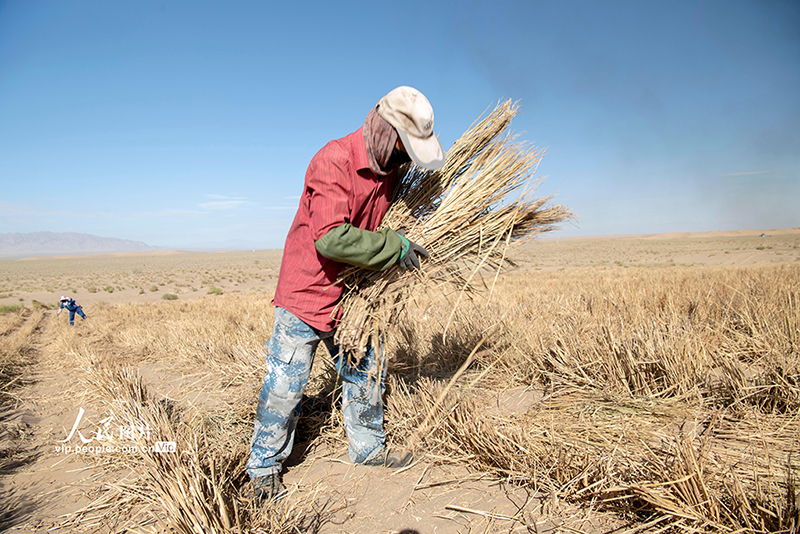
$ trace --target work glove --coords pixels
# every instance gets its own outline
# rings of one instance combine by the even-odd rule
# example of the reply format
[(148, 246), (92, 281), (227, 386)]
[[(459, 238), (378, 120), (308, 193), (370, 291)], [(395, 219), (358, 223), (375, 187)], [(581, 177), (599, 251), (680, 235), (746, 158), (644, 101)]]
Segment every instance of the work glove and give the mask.
[(427, 250), (406, 238), (404, 229), (401, 229), (397, 231), (403, 242), (403, 250), (405, 251), (398, 260), (397, 263), (403, 270), (411, 270), (420, 268), (420, 263), (418, 255), (426, 258), (430, 255)]

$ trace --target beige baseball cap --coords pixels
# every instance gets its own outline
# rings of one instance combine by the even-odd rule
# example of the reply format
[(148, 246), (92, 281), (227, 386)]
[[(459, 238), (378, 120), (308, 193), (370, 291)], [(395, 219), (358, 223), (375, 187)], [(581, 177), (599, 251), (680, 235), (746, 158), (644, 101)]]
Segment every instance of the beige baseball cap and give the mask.
[(415, 164), (425, 169), (436, 170), (442, 167), (445, 162), (445, 155), (437, 136), (433, 134), (434, 115), (432, 107), (426, 97), (416, 89), (408, 86), (400, 86), (390, 92), (379, 101), (376, 108), (379, 115), (396, 129), (409, 155)]

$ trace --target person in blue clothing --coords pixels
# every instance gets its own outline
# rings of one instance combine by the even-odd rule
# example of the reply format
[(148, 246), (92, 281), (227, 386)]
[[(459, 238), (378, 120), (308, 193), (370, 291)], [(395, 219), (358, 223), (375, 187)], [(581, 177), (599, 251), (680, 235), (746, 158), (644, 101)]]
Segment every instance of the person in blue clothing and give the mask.
[(60, 300), (60, 307), (56, 315), (59, 316), (62, 309), (66, 308), (69, 312), (69, 317), (70, 325), (74, 325), (74, 320), (76, 312), (80, 316), (86, 321), (86, 316), (81, 307), (74, 299), (62, 296)]

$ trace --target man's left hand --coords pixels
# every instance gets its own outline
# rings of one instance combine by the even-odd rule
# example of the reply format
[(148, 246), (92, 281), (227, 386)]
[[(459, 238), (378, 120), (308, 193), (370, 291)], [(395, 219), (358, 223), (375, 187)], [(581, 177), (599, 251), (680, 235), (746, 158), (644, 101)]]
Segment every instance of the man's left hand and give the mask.
[(397, 262), (400, 267), (405, 270), (411, 270), (420, 268), (419, 256), (427, 258), (429, 255), (428, 251), (421, 246), (405, 238), (405, 233), (402, 229), (397, 232), (410, 244), (408, 250)]

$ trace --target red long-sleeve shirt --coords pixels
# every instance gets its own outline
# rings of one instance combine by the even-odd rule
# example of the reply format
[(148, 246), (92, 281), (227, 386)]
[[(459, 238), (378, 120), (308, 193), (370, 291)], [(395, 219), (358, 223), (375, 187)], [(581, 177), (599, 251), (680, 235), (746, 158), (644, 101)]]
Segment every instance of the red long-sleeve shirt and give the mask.
[(311, 326), (322, 331), (330, 331), (336, 326), (337, 318), (331, 315), (343, 292), (343, 285), (335, 283), (344, 264), (324, 257), (317, 252), (314, 242), (331, 230), (347, 222), (362, 230), (375, 231), (389, 208), (397, 174), (396, 170), (384, 177), (378, 176), (370, 169), (363, 132), (361, 127), (355, 132), (328, 143), (312, 159), (306, 172), (304, 189), (297, 212), (286, 239), (278, 283), (273, 304), (289, 311)]

